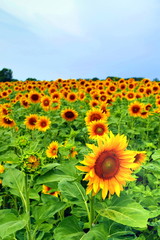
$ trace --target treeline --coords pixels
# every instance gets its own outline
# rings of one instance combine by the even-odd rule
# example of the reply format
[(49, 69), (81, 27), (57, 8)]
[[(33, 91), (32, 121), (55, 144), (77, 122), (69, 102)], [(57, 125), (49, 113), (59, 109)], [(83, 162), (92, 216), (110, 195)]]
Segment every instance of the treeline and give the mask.
[[(19, 81), (18, 79), (14, 79), (13, 76), (13, 72), (12, 70), (7, 68), (2, 68), (4, 69), (0, 70), (0, 82), (8, 82)], [(117, 80), (122, 79), (120, 77), (108, 76), (105, 78), (109, 78), (114, 81), (119, 81)], [(100, 79), (96, 77), (92, 78), (85, 78), (83, 77), (83, 79), (87, 80), (88, 80), (92, 79), (93, 81), (102, 80), (104, 79)], [(139, 77), (131, 77), (135, 79), (135, 81), (140, 81), (145, 78)], [(26, 81), (39, 81), (41, 80), (37, 80), (36, 78), (27, 78)], [(158, 78), (154, 78), (153, 81), (155, 81), (159, 82), (160, 80)], [(125, 80), (131, 79), (129, 78), (125, 78)], [(78, 80), (82, 79), (82, 78), (78, 78), (77, 80)], [(51, 81), (53, 81), (52, 79)]]

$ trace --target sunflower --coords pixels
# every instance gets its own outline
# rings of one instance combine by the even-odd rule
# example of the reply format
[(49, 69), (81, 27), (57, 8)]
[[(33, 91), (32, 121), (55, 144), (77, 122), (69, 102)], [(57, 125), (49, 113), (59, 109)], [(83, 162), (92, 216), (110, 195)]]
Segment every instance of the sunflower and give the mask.
[(100, 120), (98, 121), (93, 121), (87, 126), (90, 137), (90, 138), (94, 139), (98, 139), (98, 137), (100, 137), (104, 136), (104, 134), (108, 133), (108, 125), (104, 122), (106, 121)]
[(42, 106), (43, 110), (48, 111), (49, 110), (52, 103), (51, 98), (48, 96), (43, 96), (41, 99), (41, 108)]
[(85, 121), (87, 125), (91, 123), (89, 122), (101, 120), (106, 120), (107, 117), (105, 113), (103, 113), (101, 109), (91, 108), (93, 109), (88, 110), (86, 114)]
[(146, 159), (146, 152), (145, 151), (139, 152), (137, 151), (135, 157), (134, 156), (134, 160), (135, 158), (134, 163), (138, 164), (132, 169), (136, 169), (140, 167), (142, 163), (144, 163)]
[(131, 100), (135, 99), (135, 93), (130, 91), (128, 92), (127, 92), (126, 96), (127, 100)]
[(123, 185), (125, 185), (127, 181), (132, 181), (136, 179), (131, 176), (132, 170), (137, 166), (134, 162), (136, 153), (134, 151), (126, 150), (127, 145), (127, 141), (126, 136), (117, 134), (119, 135), (114, 136), (112, 132), (111, 132), (103, 138), (98, 139), (98, 147), (93, 144), (86, 144), (93, 152), (88, 154), (81, 163), (87, 166), (75, 166), (81, 171), (87, 172), (83, 180), (89, 181), (87, 186), (86, 193), (89, 194), (92, 190), (92, 196), (98, 193), (101, 188), (102, 190), (102, 198), (105, 199), (109, 191), (109, 196), (116, 193), (118, 197), (123, 189)]
[(108, 118), (110, 115), (110, 109), (107, 109), (107, 104), (103, 103), (100, 105), (100, 109), (101, 109), (103, 113), (105, 113)]
[(131, 116), (136, 117), (140, 116), (141, 111), (143, 108), (143, 104), (137, 101), (135, 102), (130, 104), (128, 109)]
[(30, 114), (30, 115), (26, 117), (24, 123), (28, 129), (32, 130), (36, 129), (38, 120), (38, 117), (39, 119), (38, 115), (34, 114)]
[(140, 117), (145, 119), (146, 117), (147, 119), (150, 114), (149, 111), (142, 110), (140, 113)]
[(31, 169), (29, 170), (33, 170), (37, 169), (40, 163), (40, 160), (36, 157), (38, 156), (31, 155), (27, 160), (26, 167), (27, 165), (27, 168)]
[(56, 100), (54, 99), (60, 100), (61, 98), (61, 93), (56, 91), (51, 94), (51, 99), (53, 99)]
[(78, 112), (72, 109), (64, 109), (66, 110), (62, 110), (61, 115), (62, 118), (68, 121), (72, 121), (76, 119), (78, 116)]
[(70, 92), (69, 94), (68, 92), (67, 99), (69, 102), (75, 102), (78, 98), (77, 94), (74, 92)]
[(52, 142), (51, 142), (46, 151), (46, 153), (47, 157), (52, 158), (56, 158), (57, 157), (58, 149), (58, 142), (54, 141)]
[(57, 196), (61, 193), (58, 191), (52, 191), (52, 188), (49, 187), (45, 185), (43, 185), (42, 188), (42, 192), (43, 194), (47, 194), (57, 197), (59, 197)]
[(28, 104), (30, 104), (28, 100), (28, 97), (27, 99), (24, 95), (20, 100), (20, 104), (25, 108), (29, 108), (30, 105)]
[(78, 95), (78, 99), (82, 101), (83, 100), (84, 100), (86, 96), (84, 92), (79, 92)]
[(33, 103), (39, 103), (41, 99), (41, 94), (35, 91), (32, 91), (30, 92), (28, 97), (30, 102)]
[(48, 129), (49, 129), (51, 122), (49, 118), (45, 116), (40, 116), (38, 121), (37, 124), (37, 128), (39, 131), (43, 131), (44, 132)]
[(99, 105), (99, 101), (95, 100), (90, 100), (89, 104), (92, 108), (98, 106)]
[(0, 164), (0, 174), (2, 174), (3, 173), (5, 169), (3, 165)]
[(5, 128), (10, 127), (14, 127), (16, 125), (14, 120), (12, 119), (8, 116), (3, 116), (1, 117), (0, 118), (0, 126), (4, 127)]

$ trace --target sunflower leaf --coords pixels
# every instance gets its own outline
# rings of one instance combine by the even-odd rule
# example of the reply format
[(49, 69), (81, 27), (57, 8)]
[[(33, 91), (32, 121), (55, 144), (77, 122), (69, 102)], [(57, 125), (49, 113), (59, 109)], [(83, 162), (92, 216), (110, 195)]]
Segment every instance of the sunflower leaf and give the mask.
[(77, 205), (82, 207), (85, 208), (87, 207), (87, 197), (85, 191), (85, 189), (77, 182), (68, 182), (64, 180), (59, 183), (59, 187), (60, 191), (65, 198), (70, 202)]
[(101, 216), (106, 217), (118, 223), (133, 227), (145, 228), (147, 225), (147, 221), (149, 217), (149, 211), (145, 210), (140, 204), (136, 202), (132, 199), (127, 196), (123, 195), (119, 198), (115, 196), (114, 196), (110, 202), (110, 204), (103, 203), (97, 204), (96, 209), (96, 210)]
[(60, 239), (67, 240), (80, 240), (84, 233), (81, 229), (78, 223), (78, 221), (76, 217), (70, 216), (62, 220), (62, 221), (54, 231), (54, 239), (57, 240), (62, 240)]

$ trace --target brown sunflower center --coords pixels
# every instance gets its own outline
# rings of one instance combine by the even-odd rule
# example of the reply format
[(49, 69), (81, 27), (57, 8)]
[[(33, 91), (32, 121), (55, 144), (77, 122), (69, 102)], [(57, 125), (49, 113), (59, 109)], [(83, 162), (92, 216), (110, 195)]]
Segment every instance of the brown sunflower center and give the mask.
[(45, 121), (43, 121), (40, 123), (41, 127), (46, 127), (47, 126), (47, 122)]
[(104, 131), (104, 127), (100, 126), (99, 125), (96, 129), (96, 134), (100, 135), (103, 134)]
[(65, 114), (66, 118), (74, 118), (74, 113), (71, 111), (67, 111)]
[(31, 98), (33, 99), (31, 100), (37, 101), (39, 99), (39, 95), (37, 94), (32, 94)]
[(115, 154), (110, 151), (105, 151), (101, 153), (97, 159), (95, 165), (95, 172), (98, 176), (99, 177), (103, 179), (109, 179), (115, 176), (119, 168), (119, 161)]
[(4, 118), (4, 122), (9, 125), (13, 123), (13, 121), (7, 118)]
[(33, 117), (29, 119), (29, 124), (31, 125), (35, 125), (37, 121), (37, 120)]
[(50, 105), (49, 104), (49, 100), (45, 99), (47, 100), (44, 100), (43, 104), (46, 106)]
[(70, 95), (70, 100), (75, 100), (76, 96), (75, 98), (75, 95)]
[(135, 113), (138, 113), (140, 109), (140, 107), (138, 106), (133, 106), (132, 110), (134, 114)]
[(101, 118), (101, 116), (97, 113), (95, 113), (91, 115), (90, 121), (100, 120)]

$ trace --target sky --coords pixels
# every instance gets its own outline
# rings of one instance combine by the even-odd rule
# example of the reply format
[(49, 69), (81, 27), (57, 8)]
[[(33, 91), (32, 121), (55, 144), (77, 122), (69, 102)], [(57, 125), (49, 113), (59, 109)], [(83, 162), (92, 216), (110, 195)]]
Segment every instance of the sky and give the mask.
[(55, 80), (59, 78), (65, 79), (94, 78), (104, 79), (109, 76), (114, 76), (123, 78), (138, 77), (148, 78), (152, 80), (155, 78), (160, 78), (160, 0), (0, 0), (0, 70), (7, 67), (13, 71), (13, 78), (20, 80), (25, 80), (30, 77), (40, 80)]

